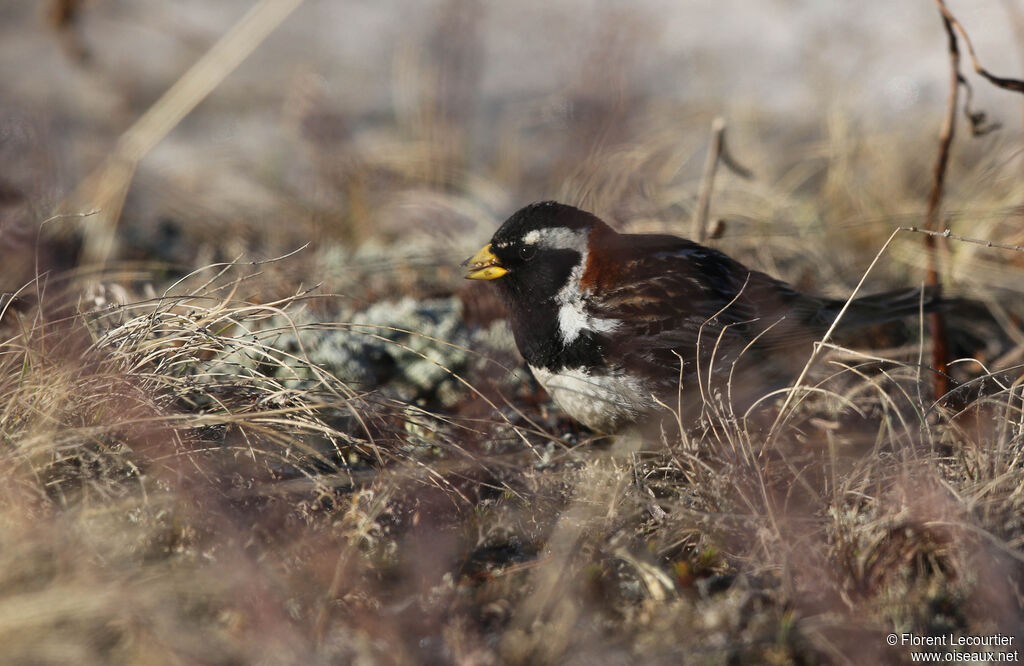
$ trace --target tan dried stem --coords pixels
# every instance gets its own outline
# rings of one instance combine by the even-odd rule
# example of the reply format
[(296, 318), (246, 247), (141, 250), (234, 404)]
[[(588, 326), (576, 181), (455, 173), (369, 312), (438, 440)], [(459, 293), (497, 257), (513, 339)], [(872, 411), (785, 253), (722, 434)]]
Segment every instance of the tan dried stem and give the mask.
[[(724, 119), (719, 116), (712, 121), (711, 130), (711, 138), (703, 170), (697, 206), (693, 216), (691, 233), (693, 240), (699, 243), (704, 243), (708, 238), (708, 220), (712, 190), (719, 163), (723, 164), (736, 174), (746, 179), (750, 179), (752, 175), (750, 171), (735, 161), (729, 152), (726, 143), (725, 136), (726, 124)], [(720, 232), (712, 231), (711, 238), (717, 237)]]
[(138, 162), (146, 155), (261, 44), (304, 0), (261, 0), (224, 35), (141, 116), (119, 139), (115, 149), (105, 162), (82, 181), (61, 208), (99, 208), (102, 213), (90, 220), (85, 232), (84, 260), (88, 263), (104, 264), (115, 249), (117, 226), (123, 204)]

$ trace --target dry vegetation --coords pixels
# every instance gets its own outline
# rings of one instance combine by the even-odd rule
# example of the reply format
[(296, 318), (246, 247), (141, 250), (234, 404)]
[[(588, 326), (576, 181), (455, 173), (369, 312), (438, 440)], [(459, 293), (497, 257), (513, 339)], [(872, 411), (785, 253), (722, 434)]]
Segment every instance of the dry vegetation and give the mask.
[[(305, 170), (272, 173), (264, 225), (247, 225), (202, 197), (175, 195), (177, 183), (134, 179), (120, 224), (122, 252), (103, 269), (74, 263), (74, 252), (90, 217), (48, 219), (42, 184), (54, 147), (29, 136), (3, 185), (5, 290), (0, 309), (0, 657), (4, 663), (148, 664), (409, 663), (903, 663), (909, 652), (884, 644), (888, 632), (1024, 635), (1024, 392), (1022, 385), (1024, 252), (953, 242), (941, 257), (942, 275), (957, 293), (977, 302), (947, 321), (958, 389), (933, 402), (927, 339), (911, 321), (903, 339), (841, 340), (860, 349), (833, 348), (791, 400), (777, 393), (749, 416), (732, 414), (712, 396), (701, 424), (684, 424), (629, 456), (566, 420), (527, 376), (487, 290), (463, 284), (455, 267), (517, 203), (549, 197), (584, 206), (630, 230), (690, 231), (711, 114), (705, 109), (628, 94), (628, 59), (602, 50), (563, 96), (484, 108), (472, 64), (477, 54), (470, 26), (442, 17), (431, 41), (395, 65), (400, 112), (386, 118), (350, 118), (305, 79), (297, 81), (280, 129), (290, 137), (283, 156)], [(710, 211), (726, 223), (718, 247), (811, 291), (848, 295), (895, 226), (920, 223), (940, 109), (934, 117), (887, 135), (834, 115), (812, 129), (755, 112), (731, 118), (729, 144), (757, 179), (719, 173)], [(1020, 136), (1007, 132), (954, 146), (946, 194), (949, 227), (965, 236), (1021, 245)], [(925, 261), (920, 236), (904, 232), (887, 248), (866, 281), (868, 291), (920, 282)], [(163, 207), (174, 214), (154, 222), (146, 212)]]

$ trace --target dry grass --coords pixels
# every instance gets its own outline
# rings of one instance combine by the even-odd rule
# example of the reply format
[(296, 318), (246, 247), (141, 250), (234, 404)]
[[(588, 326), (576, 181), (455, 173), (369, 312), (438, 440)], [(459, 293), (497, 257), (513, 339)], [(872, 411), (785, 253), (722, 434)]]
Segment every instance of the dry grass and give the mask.
[[(280, 273), (295, 257), (277, 261), (211, 266), (176, 281), (158, 295), (144, 282), (109, 281), (85, 293), (74, 284), (30, 285), (4, 310), (0, 376), (5, 484), (0, 515), (4, 539), (0, 613), (5, 658), (15, 661), (98, 663), (264, 663), (369, 660), (537, 663), (643, 660), (654, 662), (867, 662), (907, 658), (882, 644), (887, 631), (988, 633), (1017, 631), (1024, 569), (1024, 503), (1021, 392), (1011, 344), (986, 361), (1012, 372), (964, 371), (985, 387), (947, 406), (924, 400), (916, 346), (883, 357), (835, 350), (768, 439), (769, 420), (734, 415), (709, 393), (706, 428), (669, 434), (629, 457), (578, 435), (520, 379), (493, 385), (510, 370), (478, 360), (458, 367), (456, 403), (407, 400), (379, 386), (356, 385), (316, 361), (304, 345), (328, 331), (347, 331), (430, 358), (384, 328), (330, 317), (334, 301), (304, 290), (268, 303), (238, 297), (280, 290)], [(404, 271), (389, 263), (389, 281)]]

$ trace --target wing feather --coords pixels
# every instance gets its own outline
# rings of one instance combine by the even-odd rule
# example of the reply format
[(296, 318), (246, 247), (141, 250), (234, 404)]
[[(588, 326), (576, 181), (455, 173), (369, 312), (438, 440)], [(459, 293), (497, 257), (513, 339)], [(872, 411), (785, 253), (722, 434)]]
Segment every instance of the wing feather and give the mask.
[(824, 300), (806, 296), (780, 281), (746, 267), (718, 251), (673, 236), (621, 235), (602, 251), (613, 255), (611, 264), (620, 267), (614, 281), (595, 281), (588, 303), (591, 315), (621, 321), (615, 336), (604, 336), (599, 340), (610, 350), (608, 356), (642, 366), (678, 367), (680, 357), (691, 370), (696, 362), (704, 364), (714, 359), (716, 366), (728, 367), (755, 338), (757, 343), (745, 352), (755, 364), (765, 362), (770, 354), (772, 366), (791, 352), (805, 355), (810, 351), (810, 343), (822, 335), (831, 321)]

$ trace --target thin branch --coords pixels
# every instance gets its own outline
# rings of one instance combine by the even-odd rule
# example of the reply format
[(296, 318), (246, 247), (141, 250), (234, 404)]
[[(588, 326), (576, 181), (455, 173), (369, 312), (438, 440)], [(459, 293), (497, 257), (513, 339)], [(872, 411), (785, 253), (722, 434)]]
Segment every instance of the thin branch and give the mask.
[(971, 126), (972, 136), (979, 137), (1001, 129), (1002, 125), (999, 121), (993, 121), (989, 122), (986, 112), (973, 110), (973, 88), (967, 80), (961, 75), (958, 80), (965, 90), (964, 114)]
[[(933, 179), (925, 217), (925, 228), (932, 233), (939, 229), (939, 219), (951, 144), (954, 138), (960, 86), (964, 86), (966, 90), (965, 112), (975, 136), (997, 129), (999, 124), (988, 124), (985, 113), (972, 110), (971, 106), (973, 91), (960, 71), (961, 55), (957, 36), (963, 40), (975, 71), (991, 83), (1003, 89), (1024, 93), (1024, 81), (994, 75), (982, 66), (978, 60), (972, 43), (966, 31), (945, 4), (945, 0), (934, 0), (942, 16), (947, 35), (950, 64), (949, 94), (946, 112), (939, 138), (939, 151), (933, 172)], [(933, 312), (928, 315), (929, 328), (932, 338), (932, 361), (936, 371), (934, 389), (936, 400), (949, 392), (948, 363), (948, 344), (945, 326), (945, 316), (940, 312)], [(948, 235), (937, 236), (929, 232), (924, 238), (927, 255), (927, 284), (935, 287), (937, 294), (941, 295), (941, 286), (938, 275), (938, 239)]]
[(1021, 252), (1024, 252), (1024, 246), (997, 242), (958, 235), (953, 233), (948, 228), (943, 231), (936, 231), (924, 229), (912, 226), (902, 228), (910, 232), (919, 233), (935, 237), (940, 237), (953, 240), (979, 245), (990, 248), (1004, 249)]
[(1017, 79), (994, 75), (981, 65), (977, 58), (973, 45), (965, 29), (950, 11), (943, 0), (934, 0), (942, 15), (948, 30), (954, 29), (963, 40), (971, 60), (974, 71), (993, 84), (1001, 88), (1024, 94), (1024, 81)]
[[(752, 173), (740, 164), (732, 157), (727, 148), (725, 137), (726, 122), (720, 115), (712, 121), (711, 130), (711, 139), (704, 166), (698, 198), (698, 204), (693, 216), (691, 236), (697, 243), (704, 243), (708, 238), (708, 219), (712, 189), (719, 162), (723, 164), (736, 174), (746, 179), (752, 178)], [(716, 223), (716, 231), (711, 234), (712, 239), (721, 233)]]
[[(939, 151), (933, 171), (932, 187), (929, 196), (925, 218), (925, 228), (934, 231), (939, 227), (939, 213), (943, 194), (951, 144), (954, 139), (960, 83), (962, 79), (960, 72), (960, 52), (953, 24), (943, 13), (943, 24), (947, 34), (950, 63), (950, 86), (946, 111), (939, 137)], [(932, 339), (932, 363), (937, 372), (934, 376), (933, 391), (936, 399), (949, 391), (948, 364), (948, 345), (945, 327), (945, 318), (941, 312), (928, 313), (929, 328)], [(937, 236), (926, 235), (924, 239), (927, 256), (926, 284), (936, 287), (937, 296), (941, 294), (941, 286), (938, 275)]]
[(712, 121), (711, 130), (711, 138), (703, 170), (698, 198), (698, 203), (693, 215), (691, 236), (693, 240), (699, 243), (705, 243), (707, 236), (707, 221), (710, 204), (711, 193), (717, 165), (721, 151), (725, 126), (725, 120), (721, 117), (717, 117)]

